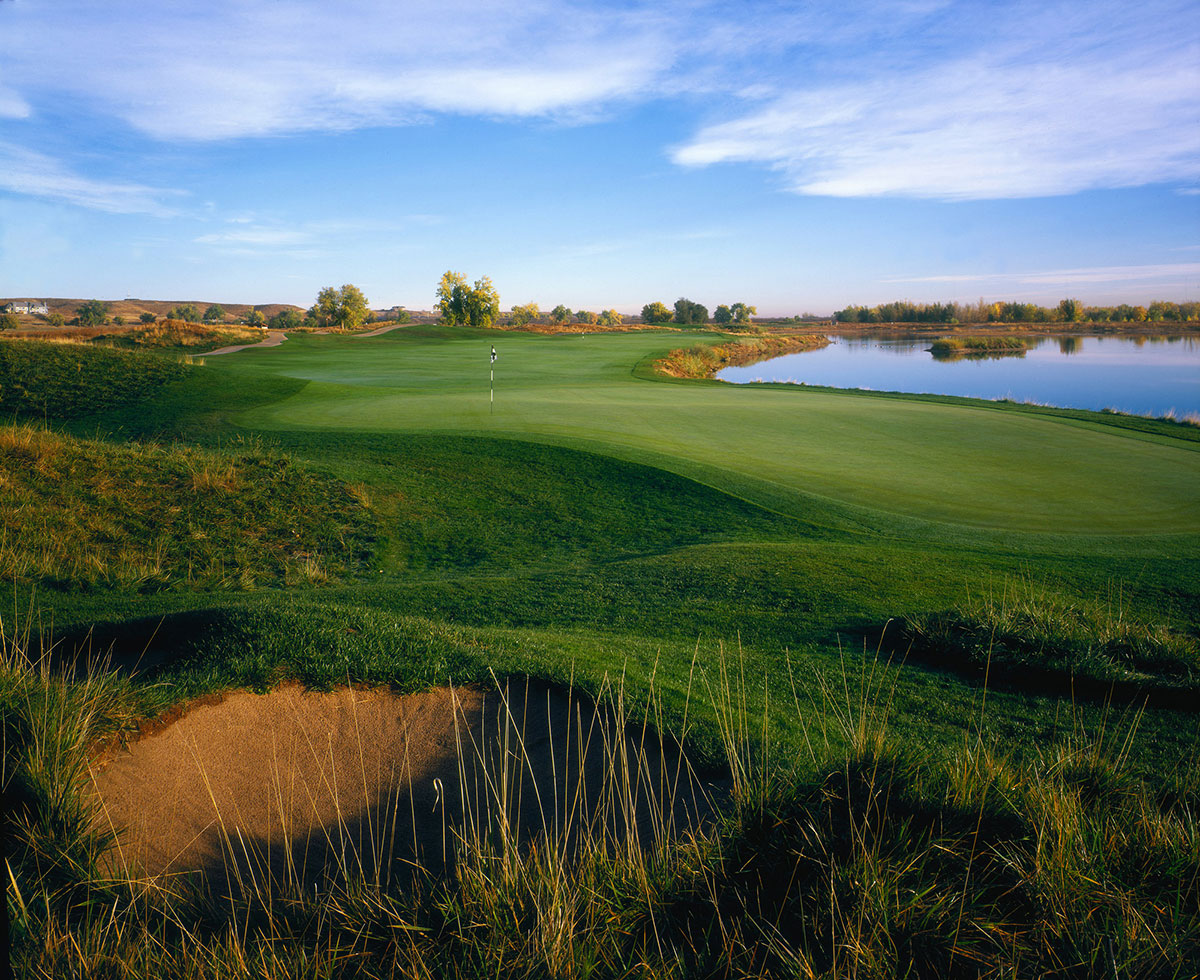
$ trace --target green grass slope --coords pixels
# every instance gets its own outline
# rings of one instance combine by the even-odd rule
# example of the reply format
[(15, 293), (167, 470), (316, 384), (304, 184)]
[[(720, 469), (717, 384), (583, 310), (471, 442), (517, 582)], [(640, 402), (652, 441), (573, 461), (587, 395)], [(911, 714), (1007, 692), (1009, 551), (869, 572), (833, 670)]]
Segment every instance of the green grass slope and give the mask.
[(951, 405), (800, 390), (762, 389), (719, 384), (664, 385), (633, 376), (632, 365), (665, 345), (682, 341), (648, 334), (546, 337), (505, 334), (499, 346), (495, 409), (488, 401), (488, 339), (460, 331), (432, 337), (398, 332), (364, 341), (306, 337), (277, 352), (255, 352), (230, 370), (259, 370), (309, 382), (288, 399), (244, 413), (237, 422), (257, 429), (337, 429), (378, 432), (453, 432), (501, 436), (585, 447), (709, 480), (729, 489), (757, 482), (794, 501), (811, 494), (888, 514), (952, 523), (1038, 532), (1103, 534), (1194, 533), (1200, 530), (1200, 445), (1165, 437), (1131, 438), (1108, 426), (1058, 423), (1051, 419), (968, 404)]

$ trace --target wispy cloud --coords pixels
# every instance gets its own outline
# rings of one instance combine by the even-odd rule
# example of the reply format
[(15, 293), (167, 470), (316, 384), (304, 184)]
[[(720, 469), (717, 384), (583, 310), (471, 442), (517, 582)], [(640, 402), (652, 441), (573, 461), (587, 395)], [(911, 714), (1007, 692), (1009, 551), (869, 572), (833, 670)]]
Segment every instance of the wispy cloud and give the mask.
[(168, 202), (182, 197), (181, 192), (131, 183), (100, 180), (78, 175), (53, 158), (9, 143), (0, 142), (0, 190), (52, 200), (110, 213), (145, 214), (164, 217), (177, 213), (176, 208)]
[[(140, 4), (113, 2), (100, 9), (85, 0), (62, 0), (18, 19), (2, 56), (33, 97), (66, 94), (99, 106), (146, 133), (162, 139), (205, 140), (417, 122), (431, 111), (518, 117), (574, 115), (645, 90), (673, 61), (672, 45), (657, 29), (659, 18), (633, 6), (617, 9), (539, 0), (519, 5), (493, 0), (450, 0), (444, 3), (294, 0), (263, 4), (234, 0), (175, 3), (158, 7), (150, 19)], [(55, 65), (24, 51), (36, 37), (53, 37)], [(122, 51), (120, 62), (94, 58), (96, 50)], [(74, 67), (69, 73), (57, 69), (64, 61)]]
[[(725, 4), (710, 0), (360, 0), (180, 0), (148, 10), (137, 0), (0, 4), (6, 40), (0, 55), (0, 117), (26, 117), (64, 102), (112, 118), (160, 141), (205, 141), (415, 124), (446, 114), (584, 121), (630, 104), (669, 99), (681, 111), (707, 114), (708, 120), (669, 154), (686, 168), (745, 162), (778, 171), (787, 189), (801, 194), (852, 197), (897, 195), (941, 199), (1014, 198), (1174, 181), (1194, 187), (1200, 172), (1200, 12), (1193, 0), (1149, 0), (1132, 7), (1122, 0), (1022, 0), (1000, 5), (980, 0), (814, 0), (801, 5), (762, 0)], [(95, 57), (95, 51), (121, 51), (120, 59)]]
[(691, 167), (734, 162), (760, 163), (783, 172), (788, 188), (802, 194), (850, 197), (897, 195), (944, 199), (1007, 198), (1067, 194), (1083, 190), (1194, 180), (1200, 172), (1200, 57), (1194, 39), (1199, 25), (1195, 6), (1161, 2), (1135, 11), (1098, 4), (1085, 13), (1060, 4), (1043, 11), (1021, 5), (990, 9), (985, 39), (964, 37), (955, 51), (922, 65), (893, 65), (893, 48), (883, 52), (884, 71), (873, 68), (871, 57), (850, 56), (841, 75), (851, 81), (830, 83), (809, 77), (750, 112), (705, 127), (671, 154), (676, 163)]
[(12, 90), (0, 84), (0, 118), (15, 119), (24, 119), (30, 115), (31, 109), (27, 102)]

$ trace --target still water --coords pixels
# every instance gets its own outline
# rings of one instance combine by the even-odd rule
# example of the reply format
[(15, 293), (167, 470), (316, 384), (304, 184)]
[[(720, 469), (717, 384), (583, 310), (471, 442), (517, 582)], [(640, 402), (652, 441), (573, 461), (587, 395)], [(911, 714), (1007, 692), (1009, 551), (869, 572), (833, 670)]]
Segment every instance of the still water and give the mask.
[(1134, 414), (1200, 414), (1200, 341), (1192, 337), (1123, 338), (1091, 336), (1032, 338), (1025, 354), (937, 359), (929, 351), (932, 340), (836, 336), (831, 345), (821, 350), (789, 355), (741, 367), (725, 368), (717, 377), (736, 383), (770, 381), (849, 388), (956, 395), (989, 399), (1006, 399), (1096, 410), (1107, 408)]

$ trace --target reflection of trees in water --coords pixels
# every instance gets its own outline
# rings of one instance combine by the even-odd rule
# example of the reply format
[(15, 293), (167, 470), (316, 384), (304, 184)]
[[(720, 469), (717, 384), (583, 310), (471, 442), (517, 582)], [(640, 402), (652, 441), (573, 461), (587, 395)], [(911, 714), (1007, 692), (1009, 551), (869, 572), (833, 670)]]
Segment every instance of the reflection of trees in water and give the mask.
[(1073, 336), (1064, 336), (1058, 338), (1058, 345), (1061, 354), (1068, 355), (1075, 354), (1082, 350), (1082, 338)]

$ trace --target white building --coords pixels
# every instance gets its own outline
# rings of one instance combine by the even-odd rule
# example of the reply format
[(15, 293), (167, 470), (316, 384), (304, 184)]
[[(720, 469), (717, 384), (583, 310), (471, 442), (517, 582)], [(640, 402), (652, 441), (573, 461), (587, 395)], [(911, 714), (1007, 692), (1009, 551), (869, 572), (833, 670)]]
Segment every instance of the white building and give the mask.
[(24, 300), (9, 302), (2, 312), (19, 314), (44, 315), (48, 313), (48, 307), (45, 301)]

